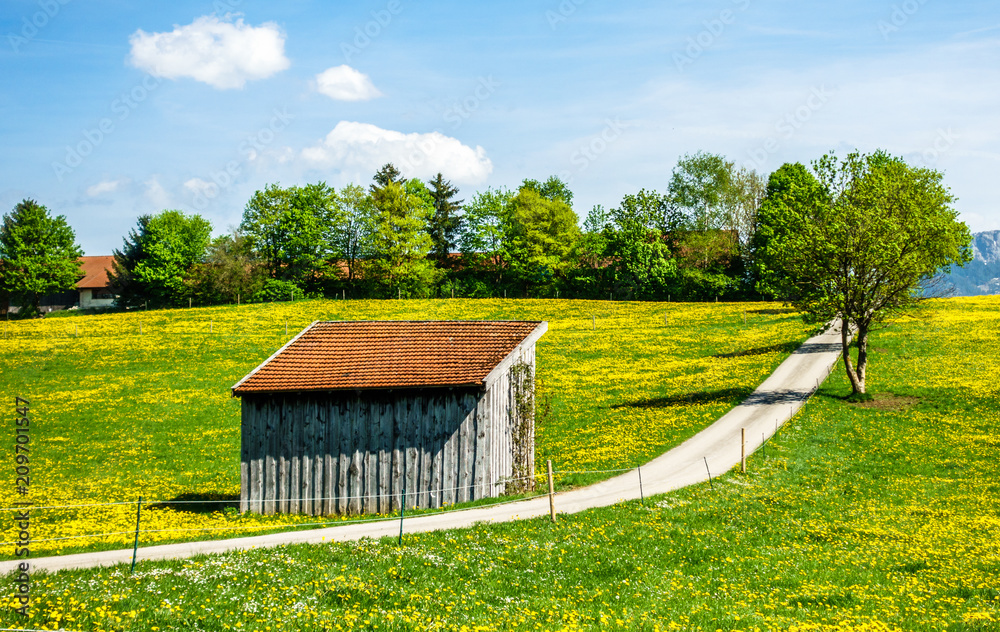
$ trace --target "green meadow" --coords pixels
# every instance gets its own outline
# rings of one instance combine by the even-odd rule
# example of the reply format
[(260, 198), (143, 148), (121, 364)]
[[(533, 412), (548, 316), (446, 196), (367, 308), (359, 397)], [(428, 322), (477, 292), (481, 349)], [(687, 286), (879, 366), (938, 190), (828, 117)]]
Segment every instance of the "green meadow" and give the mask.
[(931, 301), (876, 335), (870, 385), (876, 401), (862, 405), (845, 401), (850, 389), (841, 371), (835, 371), (808, 405), (749, 461), (749, 471), (653, 498), (570, 515), (467, 529), (406, 536), (401, 547), (392, 539), (244, 551), (179, 561), (140, 564), (133, 575), (126, 566), (35, 576), (34, 616), (24, 621), (3, 610), (4, 625), (91, 630), (248, 630), (353, 629), (378, 630), (605, 629), (650, 630), (1000, 630), (1000, 493), (996, 467), (1000, 446), (1000, 399), (995, 378), (1000, 372), (1000, 300), (984, 299)]
[[(549, 330), (538, 343), (538, 393), (550, 413), (538, 416), (536, 443), (538, 471), (552, 458), (558, 471), (595, 472), (557, 476), (561, 488), (607, 478), (605, 470), (632, 467), (645, 462), (712, 422), (748, 393), (810, 332), (797, 315), (768, 304), (685, 303), (625, 303), (555, 300), (408, 300), (400, 301), (309, 301), (52, 318), (6, 322), (0, 358), (0, 383), (14, 414), (14, 396), (31, 401), (31, 501), (39, 508), (34, 513), (33, 552), (35, 556), (132, 547), (139, 497), (143, 499), (140, 545), (259, 534), (291, 528), (312, 528), (358, 516), (262, 516), (235, 511), (239, 494), (240, 401), (231, 397), (230, 387), (313, 320), (434, 319), (513, 319), (549, 321)], [(16, 535), (13, 524), (4, 524), (1, 555), (11, 559)], [(11, 507), (18, 499), (12, 480), (0, 490), (0, 506)]]

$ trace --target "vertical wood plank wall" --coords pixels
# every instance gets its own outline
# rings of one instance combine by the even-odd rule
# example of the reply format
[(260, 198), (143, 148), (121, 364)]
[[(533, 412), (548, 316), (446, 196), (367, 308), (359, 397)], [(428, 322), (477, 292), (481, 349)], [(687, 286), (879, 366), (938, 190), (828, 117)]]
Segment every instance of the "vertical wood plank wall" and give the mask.
[[(510, 416), (514, 398), (508, 371), (486, 389), (432, 389), (360, 392), (247, 394), (243, 396), (241, 426), (241, 510), (262, 513), (301, 513), (315, 515), (338, 513), (383, 513), (398, 509), (405, 484), (407, 507), (431, 508), (503, 494), (503, 479), (512, 476), (514, 421)], [(534, 427), (531, 419), (528, 471), (533, 474), (534, 450)], [(534, 344), (522, 351), (522, 359), (534, 369)]]

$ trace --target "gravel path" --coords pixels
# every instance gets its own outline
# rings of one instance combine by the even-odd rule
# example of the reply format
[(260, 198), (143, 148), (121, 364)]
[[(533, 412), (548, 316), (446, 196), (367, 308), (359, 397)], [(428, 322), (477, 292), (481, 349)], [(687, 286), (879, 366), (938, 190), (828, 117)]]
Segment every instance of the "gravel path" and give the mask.
[[(841, 347), (839, 329), (834, 328), (808, 340), (777, 368), (753, 394), (710, 426), (685, 442), (641, 467), (643, 493), (647, 496), (659, 494), (707, 480), (706, 462), (713, 476), (724, 473), (740, 462), (740, 430), (746, 428), (747, 455), (753, 452), (799, 409), (831, 371), (840, 357)], [(174, 559), (255, 547), (271, 547), (285, 544), (355, 540), (365, 537), (397, 536), (399, 532), (399, 520), (389, 519), (318, 529), (221, 540), (151, 546), (138, 549), (138, 560)], [(417, 516), (405, 519), (404, 534), (437, 530), (468, 527), (480, 522), (504, 522), (549, 514), (549, 497), (431, 515)], [(632, 470), (603, 482), (555, 495), (556, 510), (561, 513), (573, 513), (640, 497), (639, 472)], [(30, 559), (32, 569), (56, 570), (131, 563), (132, 549)], [(0, 574), (16, 569), (17, 561), (0, 562)]]

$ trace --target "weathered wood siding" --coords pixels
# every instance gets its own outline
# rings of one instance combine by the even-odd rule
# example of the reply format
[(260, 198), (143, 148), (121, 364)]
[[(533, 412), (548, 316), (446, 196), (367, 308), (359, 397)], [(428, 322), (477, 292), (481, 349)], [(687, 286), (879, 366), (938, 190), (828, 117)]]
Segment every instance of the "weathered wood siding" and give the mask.
[[(242, 399), (241, 442), (241, 510), (262, 513), (301, 513), (315, 515), (341, 513), (384, 513), (398, 509), (405, 489), (407, 508), (429, 508), (501, 495), (515, 468), (513, 443), (517, 420), (513, 418), (514, 399), (510, 370), (505, 370), (485, 389), (435, 388), (415, 390), (245, 394)], [(525, 469), (532, 476), (534, 459), (534, 419), (530, 421)], [(518, 350), (518, 356), (534, 369), (534, 345)]]

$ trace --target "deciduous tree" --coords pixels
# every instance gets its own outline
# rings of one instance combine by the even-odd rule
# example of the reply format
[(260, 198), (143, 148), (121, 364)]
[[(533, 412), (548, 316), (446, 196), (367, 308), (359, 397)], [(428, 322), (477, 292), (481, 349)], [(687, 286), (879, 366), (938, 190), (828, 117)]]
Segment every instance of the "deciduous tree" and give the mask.
[(580, 236), (577, 216), (569, 205), (560, 198), (548, 199), (531, 189), (525, 187), (511, 201), (508, 219), (509, 227), (507, 231), (508, 239), (504, 249), (504, 258), (526, 294), (533, 290), (546, 286), (565, 273), (571, 264), (571, 254)]
[(558, 177), (553, 175), (548, 178), (544, 183), (534, 179), (525, 179), (519, 188), (519, 191), (528, 189), (551, 201), (562, 201), (572, 208), (573, 197), (573, 193), (569, 188), (568, 184)]
[(254, 254), (249, 240), (238, 228), (231, 233), (214, 239), (208, 247), (204, 263), (195, 265), (192, 292), (196, 301), (201, 304), (235, 303), (239, 301), (248, 301), (262, 289), (267, 275), (262, 263)]
[(485, 191), (477, 193), (464, 208), (464, 223), (460, 243), (463, 260), (478, 273), (486, 277), (494, 288), (505, 283), (505, 272), (504, 251), (509, 240), (510, 225), (509, 221), (510, 205), (515, 193), (503, 188), (499, 189), (490, 188)]
[(373, 211), (372, 251), (368, 269), (372, 279), (381, 287), (383, 296), (401, 293), (410, 296), (425, 296), (436, 279), (436, 269), (427, 256), (431, 247), (431, 240), (425, 229), (433, 208), (429, 193), (419, 180), (411, 180), (404, 184), (390, 181), (386, 185), (373, 189), (371, 196)]
[[(942, 175), (935, 170), (910, 166), (900, 159), (881, 151), (870, 154), (852, 153), (841, 161), (830, 153), (813, 163), (813, 175), (800, 165), (787, 165), (771, 176), (766, 197), (760, 211), (757, 251), (768, 282), (782, 297), (815, 320), (824, 322), (836, 319), (841, 323), (844, 365), (855, 397), (865, 394), (869, 335), (875, 325), (922, 298), (921, 282), (949, 265), (969, 261), (971, 236), (966, 225), (958, 220), (950, 191), (942, 184)], [(853, 363), (849, 342), (850, 331), (856, 331), (857, 361)]]
[(121, 250), (115, 250), (110, 280), (118, 296), (118, 305), (127, 307), (138, 306), (145, 303), (152, 307), (178, 306), (186, 302), (188, 291), (186, 281), (194, 264), (202, 262), (209, 243), (212, 227), (208, 221), (196, 214), (188, 215), (176, 210), (166, 210), (154, 216), (146, 215), (139, 217), (136, 228), (131, 231)]
[(46, 294), (73, 289), (82, 276), (80, 268), (80, 258), (84, 252), (76, 242), (74, 232), (62, 215), (52, 217), (47, 208), (30, 199), (26, 199), (16, 205), (12, 212), (4, 216), (0, 236), (0, 292), (9, 300), (20, 303), (25, 314), (39, 313), (41, 298)]
[(372, 253), (375, 227), (374, 209), (370, 195), (364, 188), (355, 184), (348, 184), (336, 193), (334, 202), (338, 211), (333, 214), (336, 219), (327, 225), (328, 238), (332, 252), (338, 253), (346, 268), (348, 289), (354, 289), (360, 277), (363, 263)]
[(638, 194), (625, 196), (620, 204), (611, 211), (610, 216), (613, 221), (609, 235), (609, 249), (615, 273), (615, 290), (619, 296), (642, 299), (663, 299), (678, 294), (676, 249), (685, 227), (685, 218), (672, 203), (668, 196), (643, 189)]
[(329, 260), (338, 256), (332, 250), (328, 227), (341, 223), (335, 190), (322, 182), (300, 187), (281, 188), (278, 184), (269, 185), (262, 191), (257, 191), (247, 203), (240, 229), (249, 239), (255, 252), (264, 262), (271, 277), (277, 280), (289, 282), (304, 290), (316, 290), (321, 285)]

